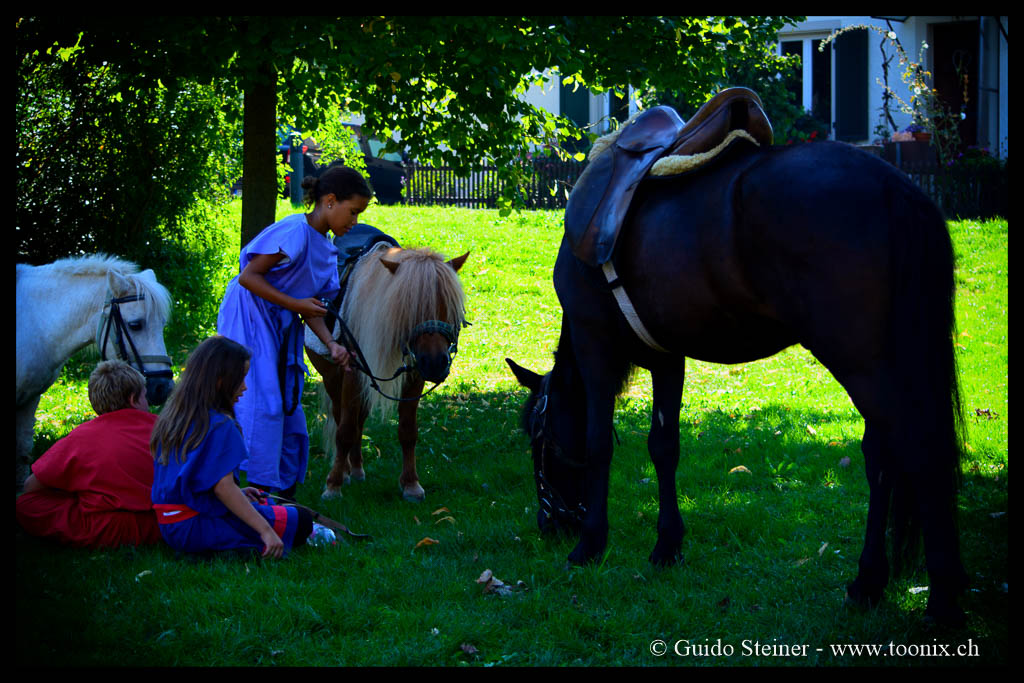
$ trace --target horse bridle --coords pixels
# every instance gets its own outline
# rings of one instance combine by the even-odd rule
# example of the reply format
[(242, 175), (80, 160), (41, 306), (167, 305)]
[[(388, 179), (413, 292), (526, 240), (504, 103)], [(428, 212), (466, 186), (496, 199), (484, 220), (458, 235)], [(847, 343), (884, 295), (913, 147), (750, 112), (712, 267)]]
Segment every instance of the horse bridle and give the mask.
[[(369, 378), (371, 387), (385, 398), (395, 401), (418, 401), (438, 387), (441, 382), (437, 382), (428, 390), (415, 397), (394, 397), (384, 392), (377, 382), (390, 382), (405, 373), (416, 370), (416, 359), (410, 344), (420, 336), (427, 333), (440, 333), (449, 344), (447, 355), (446, 378), (458, 349), (459, 328), (440, 320), (426, 320), (412, 329), (402, 349), (404, 363), (388, 378), (376, 376), (369, 367), (355, 337), (340, 314), (339, 309), (326, 299), (322, 299), (321, 303), (336, 319), (339, 329), (336, 341), (350, 351), (350, 364)], [(469, 322), (463, 319), (462, 326), (470, 326)]]
[(548, 480), (545, 471), (548, 455), (560, 462), (574, 468), (583, 468), (587, 465), (567, 458), (561, 448), (547, 433), (547, 413), (552, 373), (548, 373), (543, 377), (539, 395), (531, 411), (529, 423), (529, 433), (532, 449), (539, 443), (540, 457), (540, 466), (535, 469), (535, 481), (538, 491), (538, 497), (540, 508), (546, 519), (550, 520), (556, 515), (567, 517), (581, 524), (587, 511), (582, 502), (570, 509), (564, 498)]
[[(141, 355), (131, 337), (130, 332), (121, 313), (120, 304), (145, 300), (145, 294), (141, 292), (137, 294), (121, 297), (113, 297), (106, 302), (97, 330), (96, 342), (101, 358), (107, 359), (106, 351), (112, 330), (114, 334), (115, 359), (124, 360), (141, 372), (146, 379), (165, 378), (173, 380), (172, 363), (170, 356)], [(146, 362), (168, 365), (168, 370), (145, 370)], [(109, 306), (110, 313), (105, 312)]]

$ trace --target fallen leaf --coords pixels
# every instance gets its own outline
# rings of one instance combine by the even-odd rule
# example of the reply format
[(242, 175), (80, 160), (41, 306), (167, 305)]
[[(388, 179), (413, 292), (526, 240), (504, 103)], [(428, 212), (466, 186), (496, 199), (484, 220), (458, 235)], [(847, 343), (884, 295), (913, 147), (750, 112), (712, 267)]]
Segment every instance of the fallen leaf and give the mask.
[(432, 516), (435, 516), (444, 512), (450, 512), (450, 510), (446, 507), (442, 507), (432, 512)]
[(847, 456), (844, 456), (839, 462), (839, 466), (844, 468), (849, 467), (851, 463), (851, 459)]
[(135, 580), (137, 582), (139, 581), (141, 577), (147, 576), (152, 574), (152, 570), (144, 570), (136, 575)]
[(823, 553), (828, 546), (828, 542), (824, 542), (822, 546), (819, 548), (818, 553), (819, 556), (822, 556)]
[(927, 586), (922, 586), (918, 587), (914, 587), (910, 588), (908, 592), (912, 594), (918, 594), (923, 592), (928, 591), (929, 587)]
[[(490, 569), (486, 569), (475, 582), (482, 584), (484, 593), (494, 593), (500, 595), (507, 595), (512, 592), (512, 588), (496, 577)], [(521, 585), (525, 586), (524, 582), (518, 582), (517, 587)]]
[(425, 537), (415, 545), (414, 550), (422, 546), (427, 546), (432, 545), (439, 544), (439, 541), (428, 537)]
[(414, 515), (413, 518), (416, 524), (418, 525), (422, 524), (421, 523), (417, 516)]
[(476, 647), (471, 644), (467, 643), (461, 643), (460, 647), (466, 654), (473, 655), (477, 655), (478, 651)]
[(806, 425), (806, 429), (809, 435), (816, 436), (817, 434), (816, 430), (810, 425)]
[(452, 524), (455, 524), (455, 519), (450, 516), (446, 516), (436, 520), (434, 524), (436, 525), (444, 521), (447, 521)]
[(810, 561), (810, 558), (805, 557), (798, 560), (793, 564), (794, 567), (798, 567)]
[(752, 474), (750, 470), (744, 466), (740, 465), (732, 468), (729, 472), (730, 474), (739, 473), (743, 473)]

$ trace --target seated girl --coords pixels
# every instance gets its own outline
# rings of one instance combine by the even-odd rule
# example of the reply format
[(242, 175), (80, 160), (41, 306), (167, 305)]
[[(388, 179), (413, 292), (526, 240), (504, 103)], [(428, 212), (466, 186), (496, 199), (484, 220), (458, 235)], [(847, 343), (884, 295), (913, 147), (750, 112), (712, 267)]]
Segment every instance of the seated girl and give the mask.
[(155, 460), (152, 499), (161, 535), (172, 548), (187, 553), (251, 549), (261, 552), (263, 557), (282, 558), (292, 547), (305, 543), (313, 528), (312, 519), (307, 511), (294, 507), (262, 504), (261, 492), (251, 487), (241, 489), (233, 475), (247, 455), (240, 428), (235, 420), (234, 405), (246, 390), (245, 378), (249, 368), (251, 353), (247, 348), (219, 334), (206, 340), (193, 351), (175, 388), (153, 429), (150, 449)]

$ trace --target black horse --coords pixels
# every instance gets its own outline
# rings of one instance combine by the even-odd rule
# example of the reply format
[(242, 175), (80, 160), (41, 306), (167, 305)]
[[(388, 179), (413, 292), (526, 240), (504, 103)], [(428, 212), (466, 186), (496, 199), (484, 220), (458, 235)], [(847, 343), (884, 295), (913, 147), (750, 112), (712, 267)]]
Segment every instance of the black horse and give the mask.
[[(628, 323), (600, 269), (580, 261), (564, 238), (554, 268), (554, 285), (564, 312), (554, 368), (543, 377), (507, 361), (519, 381), (533, 392), (524, 410), (524, 429), (531, 436), (541, 529), (564, 528), (581, 534), (569, 561), (582, 564), (602, 556), (608, 538), (607, 501), (613, 444), (612, 411), (633, 364), (650, 370), (653, 383), (652, 422), (647, 446), (658, 477), (658, 539), (649, 560), (661, 566), (679, 561), (685, 528), (678, 509), (675, 477), (680, 451), (679, 413), (686, 357), (729, 365), (764, 358), (798, 342), (811, 351), (844, 387), (866, 422), (862, 445), (870, 489), (866, 537), (857, 577), (848, 588), (848, 598), (859, 604), (877, 604), (890, 577), (884, 537), (890, 510), (901, 527), (919, 523), (930, 577), (928, 617), (955, 622), (964, 620), (957, 598), (966, 586), (955, 521), (955, 500), (960, 474), (962, 419), (953, 342), (954, 255), (944, 219), (939, 209), (898, 170), (869, 154), (841, 142), (758, 148), (741, 140), (705, 167), (686, 176), (648, 177), (638, 185), (610, 260), (639, 318), (662, 351), (645, 344)], [(898, 544), (912, 537), (899, 533)]]

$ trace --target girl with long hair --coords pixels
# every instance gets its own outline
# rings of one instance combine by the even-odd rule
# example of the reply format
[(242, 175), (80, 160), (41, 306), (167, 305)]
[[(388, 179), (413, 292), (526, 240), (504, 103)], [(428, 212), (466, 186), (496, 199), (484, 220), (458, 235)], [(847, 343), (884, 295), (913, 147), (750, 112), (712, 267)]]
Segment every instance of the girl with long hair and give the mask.
[(233, 474), (247, 454), (241, 430), (235, 419), (235, 404), (247, 391), (246, 378), (252, 354), (247, 348), (219, 334), (202, 342), (191, 354), (176, 386), (153, 429), (149, 448), (155, 460), (152, 499), (162, 537), (173, 549), (190, 553), (229, 550), (257, 549), (266, 557), (281, 558), (293, 546), (303, 544), (313, 529), (309, 512), (298, 508), (263, 504), (260, 490), (251, 487), (239, 488)]

